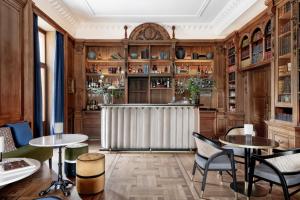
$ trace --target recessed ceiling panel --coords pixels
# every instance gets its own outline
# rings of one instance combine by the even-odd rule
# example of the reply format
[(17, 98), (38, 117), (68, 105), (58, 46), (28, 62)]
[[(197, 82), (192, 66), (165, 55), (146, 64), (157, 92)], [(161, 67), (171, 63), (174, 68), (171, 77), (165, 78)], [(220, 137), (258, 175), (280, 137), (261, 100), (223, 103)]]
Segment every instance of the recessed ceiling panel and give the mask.
[(195, 16), (198, 10), (201, 6), (205, 0), (176, 0), (178, 1), (170, 0), (111, 0), (107, 1), (91, 0), (85, 0), (89, 5), (95, 16), (183, 16)]
[(145, 20), (158, 22), (162, 21), (167, 22), (187, 22), (208, 23), (212, 21), (215, 17), (230, 0), (110, 0), (106, 1), (102, 0), (63, 0), (72, 10), (73, 12), (82, 17), (88, 20), (110, 22), (108, 21), (119, 22), (130, 21), (134, 22), (145, 21)]

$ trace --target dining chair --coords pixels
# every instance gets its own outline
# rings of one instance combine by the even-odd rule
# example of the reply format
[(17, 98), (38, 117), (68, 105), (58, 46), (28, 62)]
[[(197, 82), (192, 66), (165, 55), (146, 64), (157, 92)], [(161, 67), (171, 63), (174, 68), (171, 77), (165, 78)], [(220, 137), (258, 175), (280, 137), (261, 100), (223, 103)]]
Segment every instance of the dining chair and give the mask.
[[(258, 155), (253, 155), (251, 158), (249, 180), (248, 194), (248, 198), (251, 196), (253, 179), (254, 177), (259, 180), (263, 180), (270, 183), (271, 185), (275, 184), (281, 186), (283, 191), (285, 200), (289, 200), (291, 196), (295, 194), (300, 191), (300, 188), (295, 189), (293, 192), (289, 193), (289, 189), (300, 185), (300, 149), (293, 149), (286, 151), (277, 153), (270, 155), (266, 155), (262, 156)], [(256, 163), (258, 160), (259, 164), (257, 166)]]
[[(193, 180), (197, 167), (203, 177), (200, 196), (203, 198), (204, 190), (205, 188), (208, 171), (226, 171), (232, 176), (233, 180), (233, 186), (235, 193), (235, 197), (237, 200), (237, 195), (236, 174), (234, 157), (233, 150), (229, 149), (224, 149), (220, 147), (217, 143), (210, 139), (204, 136), (199, 133), (193, 132), (193, 136), (197, 147), (197, 151), (195, 155), (195, 159), (193, 168), (192, 172)], [(228, 172), (231, 171), (231, 174)]]
[[(223, 148), (228, 149), (232, 149), (234, 153), (234, 156), (240, 157), (244, 157), (245, 153), (245, 152), (244, 148), (234, 147), (230, 145), (226, 145), (222, 146)], [(225, 135), (225, 136), (230, 135), (244, 135), (244, 128), (243, 126), (239, 126), (237, 127), (233, 127), (228, 130)], [(243, 162), (235, 161), (241, 163)]]

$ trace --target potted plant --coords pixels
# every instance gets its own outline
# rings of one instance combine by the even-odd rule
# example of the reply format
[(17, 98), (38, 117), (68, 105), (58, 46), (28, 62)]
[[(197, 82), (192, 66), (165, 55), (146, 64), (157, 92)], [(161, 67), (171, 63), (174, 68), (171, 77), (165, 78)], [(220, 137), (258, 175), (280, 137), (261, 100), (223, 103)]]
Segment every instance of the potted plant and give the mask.
[(197, 104), (199, 100), (200, 88), (199, 79), (201, 78), (191, 78), (189, 79), (188, 80), (188, 89), (190, 96), (190, 100), (192, 104)]
[(188, 80), (187, 89), (189, 92), (190, 96), (190, 100), (192, 104), (199, 104), (199, 96), (202, 91), (203, 91), (207, 92), (212, 90), (214, 86), (214, 82), (213, 80), (204, 78), (197, 77), (195, 78), (189, 78)]

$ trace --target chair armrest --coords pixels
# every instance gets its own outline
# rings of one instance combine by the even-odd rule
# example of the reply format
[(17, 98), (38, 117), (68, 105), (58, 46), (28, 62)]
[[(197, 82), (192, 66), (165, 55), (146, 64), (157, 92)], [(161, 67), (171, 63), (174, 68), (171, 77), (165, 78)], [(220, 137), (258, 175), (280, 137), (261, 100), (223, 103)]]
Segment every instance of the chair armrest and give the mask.
[(234, 163), (233, 155), (234, 157), (234, 153), (232, 149), (223, 149), (221, 148), (222, 151), (214, 154), (210, 157), (208, 159), (207, 164), (208, 164), (218, 157), (225, 155), (226, 155), (230, 158), (228, 159), (232, 159)]

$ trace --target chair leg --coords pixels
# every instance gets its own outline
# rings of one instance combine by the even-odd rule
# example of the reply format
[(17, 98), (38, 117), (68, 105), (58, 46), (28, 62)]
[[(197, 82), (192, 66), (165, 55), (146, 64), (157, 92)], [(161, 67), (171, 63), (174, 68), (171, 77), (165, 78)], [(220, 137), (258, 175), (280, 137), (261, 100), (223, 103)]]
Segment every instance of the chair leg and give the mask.
[(192, 179), (191, 179), (193, 182), (195, 174), (197, 166), (197, 164), (195, 160), (194, 163), (192, 171)]
[(222, 171), (219, 171), (219, 175), (221, 180), (219, 181), (221, 181), (220, 184), (223, 185), (223, 175), (222, 177), (223, 173)]
[(234, 159), (234, 156), (232, 155), (230, 155), (231, 161), (232, 172), (233, 184), (235, 196), (235, 199), (239, 198), (238, 197), (237, 189), (236, 174)]
[(269, 195), (272, 191), (273, 183), (270, 182), (270, 186)]
[(203, 198), (204, 189), (205, 189), (206, 182), (208, 171), (207, 167), (204, 171), (204, 173), (202, 183), (200, 195), (200, 198)]
[(49, 169), (52, 169), (52, 158), (49, 158), (48, 162), (49, 164)]
[(252, 191), (253, 180), (254, 172), (255, 165), (255, 161), (253, 158), (250, 163), (250, 168), (248, 184), (248, 191), (247, 198), (250, 198)]

